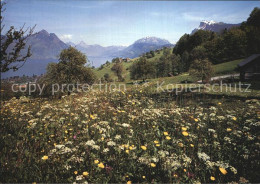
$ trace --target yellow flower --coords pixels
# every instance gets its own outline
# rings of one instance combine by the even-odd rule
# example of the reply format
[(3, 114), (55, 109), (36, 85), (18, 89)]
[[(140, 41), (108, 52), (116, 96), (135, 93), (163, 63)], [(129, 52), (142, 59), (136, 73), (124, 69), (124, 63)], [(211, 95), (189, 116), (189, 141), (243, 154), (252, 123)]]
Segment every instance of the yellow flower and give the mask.
[(42, 160), (47, 160), (48, 159), (48, 155), (47, 157), (46, 155), (42, 157)]
[(131, 150), (134, 148), (131, 146), (128, 148)]
[(50, 137), (54, 137), (56, 135), (50, 135)]
[(185, 172), (188, 170), (184, 169), (184, 173)]
[(147, 150), (147, 147), (145, 146), (141, 146), (141, 149), (146, 150)]
[(157, 144), (160, 142), (156, 140), (155, 139), (154, 143)]
[(65, 131), (66, 135), (68, 132), (66, 129)]
[(235, 121), (238, 119), (235, 117), (231, 118)]
[(228, 131), (226, 132), (231, 132), (233, 130), (230, 128), (225, 129)]
[(74, 171), (74, 174), (77, 175), (78, 173), (78, 171)]
[(185, 136), (188, 136), (189, 135), (188, 132), (184, 131), (181, 133)]
[(99, 163), (98, 166), (100, 168), (104, 168), (104, 164), (103, 163)]
[(194, 121), (196, 122), (200, 121), (199, 120), (195, 118)]
[(128, 154), (129, 154), (129, 150), (124, 151)]
[(168, 132), (166, 132), (162, 133), (166, 136), (168, 136)]
[(131, 184), (132, 182), (131, 181), (127, 181), (127, 184)]
[(227, 170), (226, 172), (225, 168), (221, 168), (221, 166), (219, 169), (222, 174), (225, 175), (227, 174)]
[(169, 140), (172, 138), (168, 136), (167, 137), (166, 135), (166, 139)]
[(161, 144), (156, 144), (156, 147), (159, 147), (160, 145)]
[(179, 147), (183, 147), (183, 143), (178, 143)]
[(99, 160), (94, 160), (94, 163), (97, 164), (99, 163)]
[(156, 164), (152, 163), (151, 164), (150, 163), (151, 167), (156, 167)]
[(101, 139), (103, 142), (104, 138), (104, 137), (102, 137)]
[(221, 105), (223, 103), (219, 102), (218, 105)]
[(179, 176), (176, 174), (172, 175), (176, 178)]
[(210, 179), (210, 180), (215, 181), (215, 177), (211, 176)]
[(192, 144), (190, 144), (190, 147), (194, 147), (194, 145)]
[(89, 173), (85, 171), (84, 173), (83, 171), (83, 176), (88, 176), (89, 174)]
[(188, 129), (186, 127), (182, 127), (182, 130), (185, 131)]
[(144, 179), (147, 177), (143, 176), (141, 177)]
[(92, 115), (91, 113), (90, 117), (92, 120), (96, 119), (96, 115)]

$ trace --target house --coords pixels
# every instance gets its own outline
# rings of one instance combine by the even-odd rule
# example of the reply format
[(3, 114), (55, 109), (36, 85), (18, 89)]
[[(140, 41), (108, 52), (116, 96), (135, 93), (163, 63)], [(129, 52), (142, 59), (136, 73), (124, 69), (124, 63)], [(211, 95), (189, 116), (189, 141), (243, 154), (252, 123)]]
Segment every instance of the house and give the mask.
[(240, 63), (238, 65), (238, 69), (240, 73), (240, 79), (243, 80), (259, 80), (260, 78), (260, 54), (254, 54), (244, 60)]

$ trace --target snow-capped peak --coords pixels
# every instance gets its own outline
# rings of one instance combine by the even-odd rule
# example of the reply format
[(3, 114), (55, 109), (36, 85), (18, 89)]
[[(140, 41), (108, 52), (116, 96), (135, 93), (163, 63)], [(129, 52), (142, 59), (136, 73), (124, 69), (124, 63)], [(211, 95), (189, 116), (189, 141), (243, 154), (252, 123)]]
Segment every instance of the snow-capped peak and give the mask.
[(194, 29), (191, 34), (194, 34), (196, 31), (201, 30), (206, 30), (215, 32), (219, 32), (218, 33), (225, 29), (230, 29), (231, 27), (235, 27), (241, 25), (239, 24), (229, 24), (222, 22), (216, 22), (212, 20), (208, 21), (207, 20), (203, 20), (202, 22), (201, 20), (199, 27)]
[(208, 21), (206, 21), (208, 20), (203, 20), (202, 22), (209, 25), (215, 24), (218, 23), (212, 20)]
[(208, 21), (207, 20), (203, 20), (202, 22), (201, 20), (199, 27), (197, 28), (198, 30), (202, 29), (203, 30), (207, 28), (205, 27), (211, 26), (215, 26), (213, 25), (219, 24), (219, 23), (212, 20)]
[(149, 36), (142, 38), (136, 41), (135, 43), (148, 43), (153, 44), (151, 43), (156, 44), (169, 44), (171, 43), (167, 41), (167, 40), (155, 37), (152, 37)]

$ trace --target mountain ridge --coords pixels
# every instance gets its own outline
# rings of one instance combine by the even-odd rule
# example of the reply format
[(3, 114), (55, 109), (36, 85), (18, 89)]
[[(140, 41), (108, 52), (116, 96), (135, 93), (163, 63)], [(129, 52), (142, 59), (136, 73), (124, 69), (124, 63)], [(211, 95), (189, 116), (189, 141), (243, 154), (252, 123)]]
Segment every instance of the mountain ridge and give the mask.
[(222, 22), (216, 22), (212, 20), (210, 21), (205, 20), (201, 21), (198, 28), (192, 29), (194, 30), (190, 33), (193, 34), (197, 31), (200, 30), (205, 30), (212, 31), (218, 33), (222, 33), (220, 32), (224, 30), (225, 29), (229, 29), (233, 27), (237, 27), (241, 25), (241, 23), (237, 24), (226, 23)]

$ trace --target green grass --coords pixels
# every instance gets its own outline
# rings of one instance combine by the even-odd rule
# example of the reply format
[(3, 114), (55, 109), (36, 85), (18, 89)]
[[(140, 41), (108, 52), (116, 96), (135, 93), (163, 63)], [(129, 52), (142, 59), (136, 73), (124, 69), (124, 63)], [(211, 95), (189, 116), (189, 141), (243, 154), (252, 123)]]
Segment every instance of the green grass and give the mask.
[(234, 70), (238, 67), (236, 66), (244, 59), (240, 59), (232, 61), (219, 64), (215, 65), (214, 66), (215, 75), (227, 74), (238, 73)]
[[(113, 63), (109, 63), (108, 65), (105, 65), (103, 69), (99, 70), (98, 68), (94, 70), (94, 72), (99, 79), (105, 75), (107, 73), (109, 74), (111, 78), (116, 80), (117, 78), (113, 71), (111, 69), (113, 65)], [(129, 70), (128, 70), (130, 66), (131, 66), (133, 61), (131, 60), (132, 61), (127, 63), (125, 62), (122, 63), (125, 70), (124, 75), (123, 73), (123, 77), (127, 80), (125, 81), (128, 81), (130, 80), (130, 75)]]
[[(99, 79), (105, 75), (107, 72), (110, 75), (113, 80), (117, 80), (117, 78), (113, 71), (112, 72), (111, 68), (113, 65), (113, 63), (109, 63), (108, 65), (105, 65), (103, 69), (99, 70), (98, 68), (94, 70), (94, 72)], [(126, 82), (130, 82), (131, 81), (130, 78), (130, 74), (129, 69), (133, 62), (137, 61), (140, 58), (138, 57), (131, 59), (131, 61), (126, 63), (127, 62), (122, 62), (123, 66), (124, 66), (125, 72), (123, 75), (124, 79), (125, 77)], [(160, 58), (163, 54), (163, 50), (162, 52), (161, 50), (159, 54), (155, 52), (155, 56), (153, 58), (149, 58), (148, 61), (153, 61)]]

